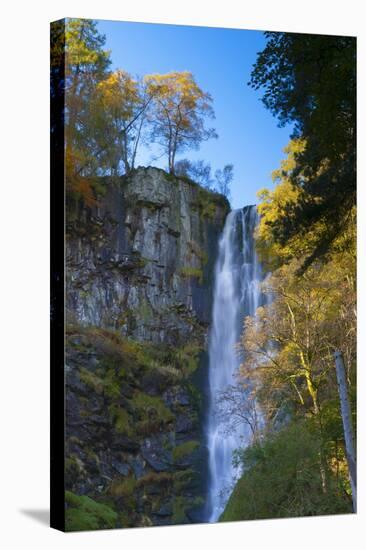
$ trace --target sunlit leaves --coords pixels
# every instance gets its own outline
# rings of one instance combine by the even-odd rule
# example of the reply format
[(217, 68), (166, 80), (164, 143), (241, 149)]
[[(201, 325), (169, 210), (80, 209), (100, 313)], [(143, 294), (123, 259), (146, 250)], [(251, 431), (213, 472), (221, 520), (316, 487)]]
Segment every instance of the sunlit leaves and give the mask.
[(152, 107), (149, 112), (150, 138), (161, 146), (168, 156), (169, 172), (174, 172), (175, 159), (177, 152), (181, 152), (189, 148), (197, 148), (202, 141), (217, 136), (214, 128), (205, 128), (205, 118), (215, 118), (212, 106), (212, 97), (207, 93), (202, 91), (191, 73), (186, 71), (163, 74), (146, 75), (144, 79), (148, 94), (153, 98)]

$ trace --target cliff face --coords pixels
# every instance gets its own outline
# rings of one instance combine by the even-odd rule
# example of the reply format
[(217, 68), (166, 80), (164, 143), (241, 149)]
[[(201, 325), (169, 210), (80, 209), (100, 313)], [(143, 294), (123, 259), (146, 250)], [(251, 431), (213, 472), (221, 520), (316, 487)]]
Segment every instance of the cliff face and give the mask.
[(68, 203), (66, 248), (67, 264), (66, 315), (67, 321), (66, 485), (68, 490), (66, 518), (68, 529), (81, 529), (91, 518), (84, 514), (82, 497), (87, 495), (97, 503), (110, 508), (109, 521), (96, 517), (94, 527), (150, 525), (201, 521), (205, 488), (206, 453), (202, 432), (203, 402), (201, 379), (205, 361), (205, 343), (210, 320), (213, 270), (219, 236), (229, 207), (224, 197), (204, 190), (189, 180), (175, 178), (156, 168), (140, 168), (131, 175), (105, 187), (106, 191), (93, 206), (87, 208), (75, 203)]
[(88, 210), (75, 211), (68, 217), (67, 261), (68, 265), (67, 298), (67, 312), (71, 321), (76, 320), (82, 324), (107, 327), (118, 330), (122, 334), (144, 341), (178, 344), (186, 341), (193, 332), (206, 328), (209, 321), (212, 288), (211, 283), (217, 240), (228, 211), (227, 201), (220, 195), (210, 193), (186, 180), (177, 179), (156, 168), (137, 169), (131, 177), (122, 180), (119, 186), (110, 186), (98, 206)]

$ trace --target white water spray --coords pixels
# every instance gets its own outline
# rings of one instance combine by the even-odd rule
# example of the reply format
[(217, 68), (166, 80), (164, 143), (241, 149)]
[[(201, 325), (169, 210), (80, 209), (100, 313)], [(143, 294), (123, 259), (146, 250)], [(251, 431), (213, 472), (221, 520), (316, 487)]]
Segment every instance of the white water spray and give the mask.
[(261, 304), (261, 295), (260, 290), (261, 272), (254, 246), (254, 231), (259, 218), (255, 206), (249, 206), (242, 209), (233, 211), (228, 215), (219, 244), (218, 256), (215, 269), (215, 278), (212, 326), (209, 347), (209, 381), (210, 403), (207, 435), (208, 441), (209, 463), (208, 522), (216, 522), (222, 513), (237, 474), (232, 462), (233, 451), (244, 445), (249, 436), (244, 425), (229, 435), (224, 435), (220, 421), (215, 414), (215, 402), (219, 393), (235, 383), (234, 376), (241, 362), (235, 345), (239, 342), (244, 316), (254, 315), (256, 310)]

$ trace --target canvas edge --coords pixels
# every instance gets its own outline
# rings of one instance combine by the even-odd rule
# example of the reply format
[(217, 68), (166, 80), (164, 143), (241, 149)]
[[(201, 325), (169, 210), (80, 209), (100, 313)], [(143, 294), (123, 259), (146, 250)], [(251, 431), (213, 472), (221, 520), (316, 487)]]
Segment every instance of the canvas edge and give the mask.
[[(50, 225), (51, 229), (50, 242), (50, 280), (51, 284), (50, 293), (51, 302), (50, 315), (50, 490), (50, 526), (61, 531), (65, 531), (65, 476), (64, 472), (65, 458), (65, 420), (64, 343), (64, 323), (65, 319), (64, 308), (64, 228), (65, 224), (64, 173), (64, 107), (65, 91), (64, 87), (65, 65), (64, 61), (65, 53), (65, 18), (50, 23), (50, 161)], [(56, 40), (61, 47), (57, 52), (55, 48)]]

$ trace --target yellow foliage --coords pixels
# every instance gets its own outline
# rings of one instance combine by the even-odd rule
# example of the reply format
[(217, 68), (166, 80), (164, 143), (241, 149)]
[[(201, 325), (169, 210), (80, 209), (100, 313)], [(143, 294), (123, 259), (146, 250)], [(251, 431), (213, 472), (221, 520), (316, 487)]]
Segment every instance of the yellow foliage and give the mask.
[(260, 215), (260, 222), (256, 231), (256, 245), (261, 261), (269, 270), (273, 270), (283, 263), (293, 258), (305, 258), (313, 249), (317, 232), (322, 229), (322, 222), (318, 221), (305, 237), (300, 235), (287, 240), (286, 244), (281, 244), (276, 234), (275, 226), (284, 219), (289, 220), (291, 208), (295, 208), (298, 203), (305, 198), (305, 193), (299, 186), (295, 186), (291, 180), (291, 175), (296, 166), (296, 156), (305, 150), (305, 142), (299, 139), (292, 140), (284, 150), (287, 156), (281, 163), (280, 168), (272, 172), (272, 180), (276, 185), (273, 191), (266, 189), (260, 190), (257, 194), (259, 200), (258, 211)]

